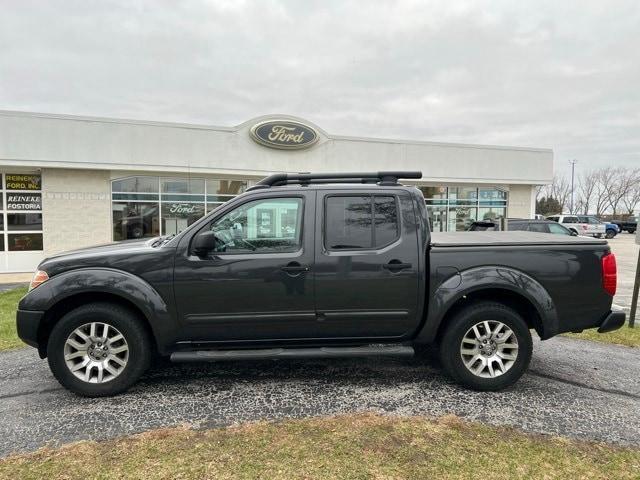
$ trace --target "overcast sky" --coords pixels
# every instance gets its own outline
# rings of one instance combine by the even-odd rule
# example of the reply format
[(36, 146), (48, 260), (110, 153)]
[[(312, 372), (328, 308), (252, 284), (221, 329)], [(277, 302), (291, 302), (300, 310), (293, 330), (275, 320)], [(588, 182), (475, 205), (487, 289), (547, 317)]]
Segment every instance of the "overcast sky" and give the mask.
[(557, 169), (565, 169), (570, 158), (576, 158), (580, 169), (609, 164), (640, 166), (640, 5), (639, 1), (493, 1), (489, 2), (435, 1), (255, 1), (58, 1), (0, 0), (0, 109), (102, 116), (232, 126), (264, 113), (284, 113), (304, 117), (332, 134), (554, 148)]

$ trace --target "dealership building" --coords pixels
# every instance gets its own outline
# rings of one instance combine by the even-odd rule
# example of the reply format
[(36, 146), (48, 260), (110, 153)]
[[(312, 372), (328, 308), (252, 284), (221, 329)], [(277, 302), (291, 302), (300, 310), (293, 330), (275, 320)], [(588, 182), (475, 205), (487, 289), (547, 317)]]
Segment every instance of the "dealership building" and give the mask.
[(177, 232), (267, 175), (276, 172), (300, 172), (418, 170), (423, 172), (423, 180), (411, 181), (424, 192), (433, 229), (439, 231), (464, 230), (473, 220), (503, 217), (533, 217), (535, 205), (535, 186), (550, 183), (553, 175), (553, 152), (549, 149), (494, 146), (354, 137), (330, 134), (308, 120), (285, 115), (272, 115), (256, 118), (234, 127), (225, 127), (20, 112), (0, 111), (0, 272), (30, 272), (45, 256), (66, 250), (127, 239), (149, 237)]

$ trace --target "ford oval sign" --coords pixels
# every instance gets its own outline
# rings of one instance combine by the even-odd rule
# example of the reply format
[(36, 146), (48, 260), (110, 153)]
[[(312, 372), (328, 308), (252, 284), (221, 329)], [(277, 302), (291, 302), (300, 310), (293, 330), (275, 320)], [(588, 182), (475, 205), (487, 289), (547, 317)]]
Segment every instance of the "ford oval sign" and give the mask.
[(309, 126), (296, 121), (284, 120), (268, 120), (254, 125), (251, 129), (251, 136), (257, 142), (268, 147), (283, 149), (301, 149), (306, 148), (312, 145), (318, 140), (318, 136), (315, 130)]

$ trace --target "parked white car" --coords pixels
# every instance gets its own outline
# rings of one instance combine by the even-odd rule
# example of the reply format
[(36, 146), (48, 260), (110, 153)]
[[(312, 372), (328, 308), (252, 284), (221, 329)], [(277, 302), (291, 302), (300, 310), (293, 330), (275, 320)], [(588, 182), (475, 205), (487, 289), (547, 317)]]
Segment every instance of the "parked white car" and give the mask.
[(588, 236), (593, 236), (599, 238), (603, 237), (606, 232), (606, 224), (595, 217), (578, 215), (555, 215), (547, 217), (548, 220), (555, 221), (562, 224), (579, 235)]

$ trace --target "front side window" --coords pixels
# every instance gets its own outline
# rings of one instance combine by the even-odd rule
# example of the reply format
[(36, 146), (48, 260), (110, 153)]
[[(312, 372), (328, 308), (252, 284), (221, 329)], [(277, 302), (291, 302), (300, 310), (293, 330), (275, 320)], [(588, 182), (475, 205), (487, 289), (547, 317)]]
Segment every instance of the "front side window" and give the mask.
[(209, 229), (215, 233), (216, 240), (215, 253), (281, 253), (297, 251), (301, 248), (302, 234), (303, 200), (299, 198), (269, 198), (249, 202), (238, 207), (212, 223)]
[(325, 214), (325, 246), (330, 250), (343, 250), (381, 248), (391, 243), (399, 237), (399, 224), (396, 199), (392, 196), (377, 195), (375, 196), (331, 196), (326, 199)]
[(573, 217), (571, 216), (569, 217), (564, 217), (562, 223), (569, 223), (573, 224), (578, 223), (578, 221), (577, 217)]

